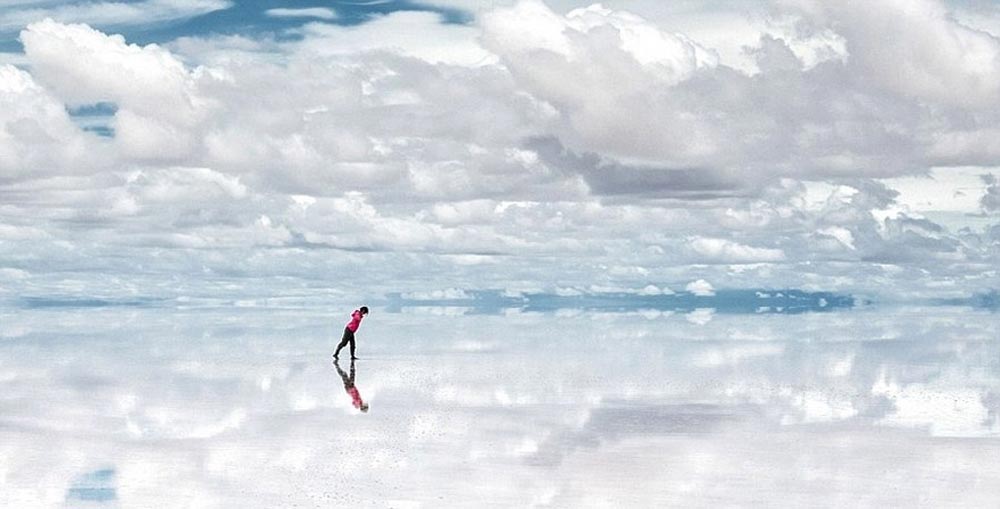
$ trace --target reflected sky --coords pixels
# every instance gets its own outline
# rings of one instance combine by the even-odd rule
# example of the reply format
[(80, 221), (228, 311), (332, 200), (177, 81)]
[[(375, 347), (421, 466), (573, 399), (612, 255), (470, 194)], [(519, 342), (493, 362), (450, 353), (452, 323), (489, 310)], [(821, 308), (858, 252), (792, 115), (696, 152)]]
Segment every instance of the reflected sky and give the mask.
[(611, 507), (758, 505), (778, 502), (791, 506), (991, 506), (1000, 494), (1000, 471), (994, 466), (1000, 447), (1000, 356), (995, 311), (965, 307), (863, 307), (822, 313), (748, 315), (704, 312), (568, 310), (539, 313), (515, 309), (496, 314), (455, 314), (447, 307), (375, 310), (358, 333), (358, 362), (334, 365), (330, 356), (343, 326), (340, 315), (304, 310), (175, 310), (156, 308), (44, 308), (0, 311), (0, 507), (483, 507)]
[[(857, 305), (870, 304), (867, 300), (840, 293), (791, 289), (726, 289), (695, 293), (688, 291), (663, 293), (659, 287), (649, 286), (656, 292), (638, 291), (582, 291), (575, 288), (563, 293), (535, 292), (511, 292), (492, 290), (456, 290), (454, 295), (422, 295), (414, 296), (395, 293), (387, 295), (387, 311), (400, 312), (407, 308), (464, 308), (465, 312), (483, 314), (506, 314), (513, 310), (529, 312), (570, 311), (575, 310), (597, 312), (664, 311), (685, 313), (701, 309), (711, 309), (721, 313), (794, 314), (813, 312), (826, 312), (851, 308)], [(965, 302), (941, 302), (945, 304), (965, 305)]]

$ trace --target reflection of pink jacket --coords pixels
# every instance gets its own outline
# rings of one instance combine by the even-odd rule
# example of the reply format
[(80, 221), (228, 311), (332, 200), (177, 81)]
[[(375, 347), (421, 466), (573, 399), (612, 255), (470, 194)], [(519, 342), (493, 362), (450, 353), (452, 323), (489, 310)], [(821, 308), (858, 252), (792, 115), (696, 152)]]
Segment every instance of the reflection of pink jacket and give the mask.
[(348, 322), (346, 326), (350, 331), (355, 332), (357, 331), (360, 325), (362, 319), (364, 315), (359, 310), (355, 310), (351, 316), (352, 318), (350, 322)]
[(358, 390), (353, 386), (346, 389), (348, 393), (352, 399), (352, 403), (354, 407), (360, 409), (363, 403), (360, 395)]

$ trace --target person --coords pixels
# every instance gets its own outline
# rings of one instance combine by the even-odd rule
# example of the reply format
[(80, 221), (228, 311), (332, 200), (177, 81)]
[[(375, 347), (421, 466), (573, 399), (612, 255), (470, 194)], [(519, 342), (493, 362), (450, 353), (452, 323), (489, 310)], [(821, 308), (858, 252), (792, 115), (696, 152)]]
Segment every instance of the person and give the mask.
[(356, 370), (354, 361), (352, 359), (350, 366), (350, 374), (345, 373), (340, 367), (337, 360), (335, 360), (334, 364), (343, 382), (345, 390), (352, 399), (352, 405), (362, 412), (367, 412), (369, 408), (368, 404), (362, 400), (358, 390), (355, 385)]
[(365, 305), (354, 311), (351, 316), (351, 320), (347, 323), (342, 340), (333, 355), (334, 359), (338, 359), (340, 350), (349, 343), (350, 345), (351, 360), (356, 360), (355, 335), (363, 318), (367, 315), (369, 311)]

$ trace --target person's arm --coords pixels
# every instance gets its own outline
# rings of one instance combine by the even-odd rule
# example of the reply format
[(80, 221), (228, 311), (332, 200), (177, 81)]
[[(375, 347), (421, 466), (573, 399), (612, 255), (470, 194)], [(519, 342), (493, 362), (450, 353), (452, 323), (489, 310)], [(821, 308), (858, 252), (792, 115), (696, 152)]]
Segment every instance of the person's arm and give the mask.
[(357, 311), (356, 311), (350, 316), (352, 317), (351, 324), (352, 328), (356, 330), (360, 327), (362, 315)]

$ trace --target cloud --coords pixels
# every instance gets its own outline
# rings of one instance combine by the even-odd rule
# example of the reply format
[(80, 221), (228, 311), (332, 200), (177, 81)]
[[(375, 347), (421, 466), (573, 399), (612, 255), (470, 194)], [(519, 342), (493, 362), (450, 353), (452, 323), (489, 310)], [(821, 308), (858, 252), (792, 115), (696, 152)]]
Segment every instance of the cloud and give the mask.
[(850, 3), (829, 4), (806, 0), (797, 2), (811, 22), (820, 24), (833, 23), (845, 39), (851, 66), (880, 86), (897, 93), (942, 104), (972, 107), (994, 105), (1000, 96), (1000, 39), (994, 34), (962, 24), (949, 11), (945, 4), (932, 0), (895, 0), (881, 3), (873, 8)]
[(578, 174), (588, 186), (591, 193), (599, 195), (628, 195), (652, 197), (669, 197), (699, 199), (748, 194), (753, 192), (746, 183), (732, 177), (713, 172), (705, 168), (675, 168), (642, 164), (630, 165), (590, 152), (578, 154), (564, 147), (557, 137), (540, 137), (528, 140), (525, 146), (530, 149), (545, 163), (568, 174)]
[(595, 41), (600, 44), (612, 44), (638, 64), (651, 67), (666, 80), (682, 80), (698, 68), (717, 66), (717, 56), (681, 34), (667, 33), (641, 18), (626, 12), (607, 9), (597, 4), (571, 11), (564, 16), (558, 15), (540, 1), (524, 0), (509, 8), (502, 8), (486, 14), (482, 23), (484, 27), (484, 39), (490, 44), (518, 54), (532, 54), (555, 53), (572, 62), (589, 61), (592, 55), (588, 54), (587, 38), (598, 38), (597, 33), (606, 30), (613, 31), (615, 38)]
[(439, 13), (415, 11), (398, 11), (387, 15), (378, 17), (368, 23), (351, 27), (334, 26), (326, 23), (309, 23), (302, 28), (303, 40), (297, 45), (302, 52), (325, 56), (349, 54), (375, 50), (389, 51), (417, 57), (433, 63), (447, 63), (474, 66), (495, 62), (495, 57), (483, 49), (476, 40), (478, 33), (475, 27), (463, 25), (441, 25)]
[(818, 229), (816, 233), (834, 238), (842, 244), (850, 249), (855, 249), (853, 235), (851, 231), (845, 228), (837, 226), (831, 226), (822, 229)]
[[(931, 161), (965, 164), (983, 161), (982, 144), (973, 141), (986, 134), (987, 124), (970, 130), (967, 125), (938, 122), (932, 104), (958, 109), (987, 105), (1000, 80), (992, 71), (992, 36), (956, 25), (944, 9), (921, 3), (916, 13), (899, 13), (900, 5), (860, 14), (871, 21), (850, 23), (850, 30), (836, 31), (849, 8), (788, 9), (786, 16), (798, 16), (800, 33), (842, 39), (846, 48), (859, 48), (854, 58), (834, 58), (808, 64), (791, 49), (795, 41), (764, 33), (750, 52), (760, 72), (750, 76), (703, 57), (697, 45), (624, 13), (595, 8), (559, 15), (538, 2), (520, 2), (511, 8), (484, 15), (484, 46), (493, 50), (529, 92), (553, 105), (565, 121), (552, 132), (569, 150), (595, 152), (607, 159), (642, 161), (667, 173), (683, 168), (706, 174), (705, 180), (731, 180), (737, 175), (748, 181), (780, 175), (819, 178), (835, 176), (880, 176), (905, 173)], [(875, 23), (890, 23), (902, 14), (912, 15), (945, 40), (943, 52), (969, 42), (977, 50), (954, 59), (947, 55), (912, 62), (883, 47), (877, 66), (866, 60), (874, 52), (866, 49), (882, 37)], [(962, 84), (937, 92), (892, 86), (870, 87), (887, 76), (905, 76), (907, 65), (929, 76), (961, 76)], [(632, 50), (627, 42), (638, 33), (656, 40), (674, 40), (675, 46), (656, 45), (661, 60), (650, 60)], [(951, 143), (952, 148), (927, 149), (951, 136), (970, 140)], [(964, 93), (950, 94), (967, 86), (975, 87)], [(925, 128), (937, 134), (927, 138)]]
[(1, 65), (0, 70), (0, 181), (36, 177), (65, 172), (74, 172), (92, 165), (98, 165), (103, 157), (92, 152), (102, 144), (93, 137), (81, 132), (71, 120), (62, 103), (49, 91), (38, 84), (32, 75), (11, 65)]
[(68, 105), (82, 105), (105, 102), (118, 106), (112, 124), (116, 134), (113, 143), (119, 147), (123, 156), (132, 160), (184, 160), (195, 147), (198, 123), (211, 113), (211, 105), (198, 95), (196, 81), (200, 79), (219, 79), (214, 76), (200, 76), (198, 71), (190, 71), (171, 53), (155, 45), (139, 46), (126, 43), (122, 37), (106, 35), (85, 25), (66, 25), (48, 19), (30, 25), (20, 36), (32, 65), (32, 74)]
[(671, 151), (693, 155), (713, 150), (711, 146), (688, 139), (675, 143), (669, 138), (659, 138), (659, 142), (668, 144), (655, 150), (646, 131), (652, 127), (654, 114), (663, 123), (656, 106), (649, 114), (641, 115), (636, 101), (647, 99), (656, 88), (666, 89), (691, 77), (700, 69), (713, 67), (717, 62), (715, 55), (681, 35), (664, 32), (636, 16), (595, 6), (572, 11), (565, 16), (557, 15), (539, 1), (526, 0), (483, 16), (483, 44), (500, 56), (513, 75), (534, 95), (550, 103), (565, 116), (572, 133), (593, 148), (619, 155), (646, 156)]
[(47, 2), (37, 2), (29, 1), (10, 9), (6, 9), (0, 16), (0, 31), (11, 31), (18, 30), (32, 23), (48, 18), (64, 23), (84, 23), (101, 26), (149, 25), (194, 17), (229, 8), (234, 4), (227, 0), (144, 0), (137, 2), (83, 2), (60, 5), (52, 5)]
[(20, 35), (31, 64), (32, 74), (69, 104), (76, 105), (103, 102), (113, 102), (121, 109), (130, 109), (168, 119), (190, 114), (197, 106), (192, 96), (193, 76), (179, 60), (167, 50), (151, 44), (144, 47), (127, 43), (122, 36), (109, 36), (84, 24), (65, 24), (48, 19), (29, 25)]
[(265, 14), (272, 17), (295, 17), (316, 18), (326, 20), (332, 20), (337, 18), (337, 14), (333, 9), (320, 7), (313, 8), (275, 8), (266, 10)]
[[(0, 224), (0, 241), (25, 241), (43, 239), (51, 237), (43, 230), (29, 226), (17, 226), (5, 224)], [(14, 269), (3, 269), (6, 270), (15, 270), (15, 272), (5, 272), (5, 275), (26, 275), (27, 273), (23, 271), (17, 271)]]
[(784, 260), (785, 256), (782, 250), (770, 248), (759, 248), (745, 245), (732, 241), (724, 239), (700, 237), (695, 237), (689, 240), (690, 248), (698, 255), (710, 261), (729, 263), (756, 262), (772, 262)]
[(983, 210), (988, 213), (994, 213), (1000, 211), (1000, 184), (998, 184), (997, 178), (990, 174), (982, 177), (984, 183), (987, 185), (986, 192), (980, 200), (980, 204)]
[[(992, 170), (936, 166), (944, 156), (932, 143), (958, 133), (970, 142), (949, 144), (948, 163), (991, 160), (979, 142), (997, 111), (874, 83), (873, 72), (846, 55), (806, 58), (801, 42), (814, 36), (856, 47), (863, 34), (845, 30), (826, 8), (811, 12), (799, 4), (782, 9), (802, 40), (764, 32), (747, 54), (757, 64), (753, 74), (726, 66), (703, 42), (630, 13), (596, 7), (560, 13), (537, 2), (521, 2), (482, 16), (478, 25), (443, 25), (433, 13), (394, 13), (355, 27), (309, 23), (292, 38), (189, 37), (166, 44), (141, 46), (85, 25), (39, 21), (22, 32), (27, 69), (2, 66), (0, 223), (46, 233), (28, 245), (7, 248), (15, 260), (51, 256), (73, 265), (62, 244), (91, 243), (94, 258), (108, 255), (99, 246), (196, 250), (200, 265), (225, 271), (212, 247), (252, 252), (263, 245), (276, 251), (245, 258), (234, 271), (321, 272), (323, 250), (394, 264), (381, 281), (422, 286), (406, 277), (422, 271), (442, 276), (442, 289), (463, 283), (572, 277), (560, 287), (657, 287), (704, 278), (721, 287), (774, 285), (849, 291), (891, 281), (910, 291), (933, 291), (947, 281), (972, 290), (996, 283), (996, 276), (973, 268), (996, 261), (989, 215), (963, 216), (986, 209), (991, 190), (975, 176)], [(113, 105), (105, 116), (112, 138), (84, 132), (70, 113), (97, 103)], [(933, 201), (958, 213), (946, 217), (918, 204), (942, 181), (965, 197)], [(297, 267), (279, 262), (279, 250), (296, 251)]]
[(685, 291), (689, 292), (695, 295), (702, 296), (711, 296), (715, 294), (713, 286), (708, 282), (703, 279), (698, 280), (688, 283), (685, 287)]

